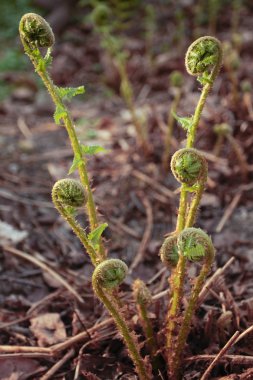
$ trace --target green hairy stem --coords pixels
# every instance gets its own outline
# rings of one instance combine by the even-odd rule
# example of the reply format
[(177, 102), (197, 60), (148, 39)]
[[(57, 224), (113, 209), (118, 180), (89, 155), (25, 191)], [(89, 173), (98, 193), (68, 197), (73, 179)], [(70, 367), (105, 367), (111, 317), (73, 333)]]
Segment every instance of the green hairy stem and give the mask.
[(178, 243), (179, 249), (183, 255), (187, 255), (187, 251), (186, 242), (190, 240), (192, 246), (194, 246), (195, 250), (199, 249), (199, 255), (197, 258), (193, 258), (193, 260), (200, 260), (204, 257), (204, 262), (201, 270), (199, 275), (195, 281), (195, 285), (194, 285), (189, 299), (187, 308), (186, 308), (177, 339), (177, 344), (173, 355), (173, 359), (172, 364), (170, 370), (173, 375), (173, 378), (180, 379), (181, 377), (180, 365), (181, 361), (181, 355), (185, 345), (188, 334), (189, 334), (192, 317), (196, 307), (199, 294), (202, 289), (205, 280), (209, 272), (214, 259), (215, 251), (211, 240), (208, 235), (201, 230), (196, 228), (187, 228), (178, 236)]
[(148, 312), (147, 308), (152, 302), (152, 298), (151, 294), (149, 290), (143, 281), (136, 279), (133, 284), (133, 290), (134, 298), (136, 302), (139, 316), (142, 323), (143, 330), (147, 340), (147, 344), (149, 348), (151, 354), (155, 355), (157, 348), (153, 328), (150, 320), (148, 316)]
[(92, 19), (95, 27), (100, 35), (102, 41), (102, 45), (109, 54), (119, 73), (120, 79), (120, 93), (130, 113), (132, 120), (132, 122), (135, 128), (137, 136), (137, 140), (147, 155), (150, 151), (150, 148), (145, 129), (140, 120), (137, 114), (134, 99), (133, 89), (127, 73), (126, 62), (127, 55), (124, 50), (122, 40), (115, 32), (115, 27), (112, 8), (108, 5), (100, 3), (95, 6), (95, 7), (92, 13)]
[[(181, 189), (177, 223), (176, 234), (180, 236), (186, 228), (192, 227), (195, 222), (197, 211), (205, 186), (207, 178), (207, 165), (205, 159), (193, 147), (195, 142), (197, 129), (202, 112), (208, 95), (219, 72), (222, 62), (222, 51), (220, 42), (214, 37), (206, 36), (198, 39), (190, 45), (186, 54), (185, 62), (187, 71), (190, 75), (197, 76), (199, 81), (203, 86), (200, 98), (190, 124), (187, 129), (187, 137), (186, 148), (179, 151), (172, 157), (171, 166), (172, 171), (176, 178), (181, 184)], [(182, 325), (178, 327), (177, 320), (179, 316), (187, 267), (187, 255), (180, 253), (176, 267), (173, 271), (170, 282), (171, 284), (172, 297), (167, 316), (167, 347), (169, 366), (169, 372), (173, 379), (180, 378), (179, 371), (181, 364), (181, 356), (183, 348), (189, 332), (188, 326), (194, 311), (195, 305), (195, 300), (207, 274), (210, 269), (210, 259), (204, 266), (197, 281), (198, 286), (194, 289), (193, 295), (190, 299), (190, 309), (185, 311), (185, 319)], [(188, 194), (194, 192), (190, 205), (188, 205)]]
[(124, 279), (127, 273), (127, 267), (125, 263), (117, 259), (104, 260), (105, 261), (97, 266), (93, 273), (92, 279), (93, 289), (97, 296), (103, 303), (113, 318), (117, 327), (120, 332), (129, 351), (129, 353), (133, 361), (140, 380), (152, 380), (147, 369), (144, 361), (140, 355), (138, 344), (134, 335), (130, 330), (125, 319), (119, 309), (118, 302), (114, 300), (114, 296), (107, 291), (116, 288)]
[(71, 179), (63, 179), (56, 182), (52, 190), (52, 199), (55, 206), (58, 211), (64, 219), (68, 222), (72, 229), (83, 245), (89, 255), (94, 266), (96, 266), (98, 261), (96, 252), (90, 243), (86, 233), (80, 225), (75, 219), (69, 207), (73, 208), (80, 207), (87, 203), (87, 199), (88, 197), (85, 190), (79, 182), (75, 180)]

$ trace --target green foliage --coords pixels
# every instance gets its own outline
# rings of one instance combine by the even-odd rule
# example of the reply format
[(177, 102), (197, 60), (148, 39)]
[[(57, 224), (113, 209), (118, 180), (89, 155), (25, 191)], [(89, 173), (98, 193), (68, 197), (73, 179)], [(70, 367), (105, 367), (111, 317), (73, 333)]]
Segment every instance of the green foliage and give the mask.
[(193, 236), (191, 236), (187, 238), (182, 249), (183, 253), (183, 255), (187, 257), (189, 260), (193, 261), (197, 261), (204, 256), (205, 252), (205, 249), (200, 243), (196, 242)]
[(108, 226), (108, 224), (106, 223), (104, 223), (102, 224), (88, 234), (88, 238), (90, 243), (91, 243), (95, 250), (96, 249), (98, 248), (100, 239), (104, 231)]
[(104, 153), (108, 151), (104, 148), (100, 146), (96, 145), (86, 146), (82, 145), (81, 147), (82, 149), (82, 153), (85, 154), (90, 155), (94, 155), (98, 153)]
[(184, 130), (188, 132), (191, 129), (193, 120), (193, 116), (189, 117), (182, 117), (178, 116), (175, 112), (172, 111), (173, 116), (181, 126)]
[(222, 57), (222, 53), (221, 44), (216, 38), (209, 36), (205, 36), (198, 39), (191, 44), (187, 51), (185, 59), (186, 68), (189, 74), (194, 75), (200, 77), (200, 81), (205, 83), (210, 83), (214, 80), (211, 76), (213, 72), (216, 77), (221, 65)]
[(104, 153), (108, 151), (104, 148), (100, 146), (96, 145), (87, 146), (81, 145), (81, 151), (82, 153), (81, 158), (79, 155), (74, 157), (72, 164), (69, 170), (68, 174), (71, 174), (80, 167), (81, 164), (82, 166), (84, 155), (94, 155), (98, 153)]
[(67, 112), (64, 106), (60, 104), (57, 104), (56, 107), (56, 109), (54, 113), (54, 120), (57, 125), (61, 125), (62, 121), (63, 122), (67, 115)]
[(75, 88), (71, 87), (67, 87), (63, 88), (61, 87), (57, 87), (57, 89), (59, 96), (63, 99), (61, 100), (65, 100), (69, 101), (74, 97), (78, 95), (83, 94), (85, 93), (85, 89), (84, 86), (80, 86)]

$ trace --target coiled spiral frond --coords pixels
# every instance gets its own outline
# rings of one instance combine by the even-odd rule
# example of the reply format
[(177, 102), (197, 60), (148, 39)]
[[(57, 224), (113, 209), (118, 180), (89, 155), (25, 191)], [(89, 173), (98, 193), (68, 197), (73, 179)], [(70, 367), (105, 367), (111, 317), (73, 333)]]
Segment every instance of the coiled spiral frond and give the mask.
[(211, 240), (209, 236), (202, 230), (198, 228), (191, 227), (185, 229), (179, 234), (177, 242), (180, 255), (186, 256), (189, 260), (194, 261), (198, 261), (202, 260), (206, 256), (210, 257), (214, 257), (214, 248)]
[(149, 305), (152, 301), (152, 296), (149, 290), (146, 285), (142, 280), (138, 279), (136, 279), (133, 284), (133, 293), (137, 304), (142, 305)]
[(173, 70), (175, 71), (172, 71), (169, 77), (170, 82), (171, 86), (179, 88), (181, 88), (183, 84), (183, 80), (184, 80), (183, 76), (181, 72), (177, 70)]
[(171, 162), (171, 169), (175, 177), (180, 183), (185, 184), (191, 186), (197, 183), (206, 181), (207, 173), (207, 163), (205, 157), (199, 152), (195, 149), (191, 148), (184, 148), (177, 151), (173, 156)]
[(214, 37), (210, 36), (205, 36), (199, 38), (190, 45), (187, 51), (185, 59), (185, 64), (187, 72), (191, 75), (198, 76), (210, 74), (213, 72), (215, 73), (215, 78), (218, 73), (222, 63), (222, 49), (220, 41)]
[(85, 189), (80, 182), (74, 179), (70, 179), (66, 178), (68, 179), (62, 179), (56, 182), (52, 190), (52, 198), (54, 203), (58, 202), (64, 206), (68, 206), (76, 208), (76, 207), (80, 207), (86, 204), (88, 197)]
[(168, 236), (164, 241), (161, 247), (159, 252), (161, 260), (167, 267), (172, 268), (176, 267), (179, 258), (177, 244), (177, 237), (178, 236), (174, 235), (172, 236)]
[(96, 27), (101, 28), (110, 26), (111, 21), (110, 21), (112, 16), (112, 12), (109, 6), (104, 3), (98, 3), (92, 12), (91, 17), (93, 22)]
[(216, 124), (214, 127), (214, 131), (217, 135), (226, 136), (229, 134), (232, 134), (232, 128), (229, 124), (225, 123), (220, 123), (222, 124)]
[(128, 269), (127, 265), (122, 261), (118, 259), (108, 259), (99, 264), (95, 269), (93, 273), (92, 281), (96, 288), (98, 286), (107, 289), (111, 289), (115, 288), (121, 284), (127, 275)]
[(54, 34), (50, 26), (44, 18), (37, 14), (33, 13), (26, 13), (21, 19), (19, 26), (19, 30), (22, 41), (26, 44), (31, 48), (42, 47), (52, 47), (55, 41)]

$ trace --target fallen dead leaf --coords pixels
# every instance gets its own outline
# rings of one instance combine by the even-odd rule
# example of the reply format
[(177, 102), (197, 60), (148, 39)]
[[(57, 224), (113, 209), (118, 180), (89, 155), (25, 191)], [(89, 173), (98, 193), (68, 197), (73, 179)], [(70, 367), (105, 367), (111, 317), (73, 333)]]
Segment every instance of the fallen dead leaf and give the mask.
[(65, 327), (58, 313), (47, 313), (31, 319), (31, 324), (30, 329), (38, 341), (38, 345), (42, 347), (55, 344), (65, 340), (66, 336), (66, 332)]

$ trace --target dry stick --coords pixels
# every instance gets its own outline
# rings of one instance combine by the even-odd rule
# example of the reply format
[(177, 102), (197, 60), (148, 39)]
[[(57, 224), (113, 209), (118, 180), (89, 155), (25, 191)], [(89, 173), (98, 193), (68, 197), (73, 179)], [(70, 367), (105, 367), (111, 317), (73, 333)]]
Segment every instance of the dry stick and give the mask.
[(175, 196), (174, 192), (171, 191), (161, 184), (154, 181), (154, 178), (152, 178), (145, 174), (135, 169), (131, 172), (132, 175), (149, 185), (160, 193), (168, 198), (174, 198)]
[(247, 335), (252, 332), (253, 332), (253, 325), (252, 325), (239, 335), (235, 342), (235, 344), (242, 339)]
[(228, 220), (232, 214), (234, 210), (237, 206), (241, 198), (242, 194), (242, 192), (240, 192), (235, 195), (232, 201), (229, 205), (225, 211), (225, 212), (221, 219), (216, 228), (216, 232), (221, 232), (221, 231)]
[(168, 294), (170, 291), (168, 288), (167, 290), (165, 290), (156, 294), (152, 296), (152, 300), (156, 300), (161, 298)]
[(143, 256), (145, 252), (145, 250), (151, 237), (153, 224), (153, 216), (152, 207), (147, 197), (143, 196), (143, 200), (142, 200), (146, 210), (147, 218), (147, 222), (146, 226), (141, 243), (140, 244), (138, 251), (129, 269), (129, 273), (131, 274), (131, 273), (136, 267), (142, 259)]
[(40, 379), (41, 380), (49, 380), (64, 364), (70, 359), (74, 356), (75, 352), (75, 351), (72, 347), (65, 355), (50, 368)]
[(221, 268), (218, 268), (212, 276), (208, 279), (200, 293), (198, 297), (198, 304), (202, 304), (207, 294), (210, 290), (210, 286), (218, 279), (218, 277), (222, 276), (227, 268), (234, 262), (235, 258), (233, 257), (231, 257), (227, 263)]
[[(253, 356), (237, 355), (225, 355), (219, 360), (222, 362), (228, 362), (237, 365), (253, 365)], [(216, 358), (216, 355), (210, 355), (207, 354), (203, 355), (198, 355), (189, 357), (185, 359), (185, 362), (193, 362), (195, 363), (197, 361), (209, 361)]]
[(240, 167), (243, 179), (246, 180), (247, 180), (248, 174), (248, 166), (246, 158), (244, 153), (240, 145), (236, 139), (230, 134), (229, 134), (226, 136), (232, 147), (236, 155), (239, 162)]
[(66, 280), (47, 265), (34, 257), (26, 253), (9, 246), (3, 246), (3, 249), (9, 252), (30, 262), (31, 262), (42, 269), (48, 273), (62, 285), (72, 294), (73, 294), (78, 301), (83, 304), (84, 302), (83, 300), (76, 291)]
[(212, 362), (210, 364), (203, 375), (202, 376), (200, 380), (207, 380), (212, 370), (219, 360), (228, 350), (234, 343), (240, 334), (237, 330), (234, 334), (220, 351), (216, 356)]
[(68, 348), (78, 343), (93, 333), (106, 326), (113, 324), (114, 321), (113, 318), (108, 318), (102, 322), (93, 326), (87, 330), (72, 337), (63, 342), (55, 344), (49, 347), (13, 346), (4, 345), (0, 346), (0, 353), (5, 353), (5, 355), (0, 355), (0, 357), (7, 356), (14, 353), (17, 357), (23, 354), (29, 354), (25, 356), (30, 356), (39, 355), (47, 357), (51, 357)]

